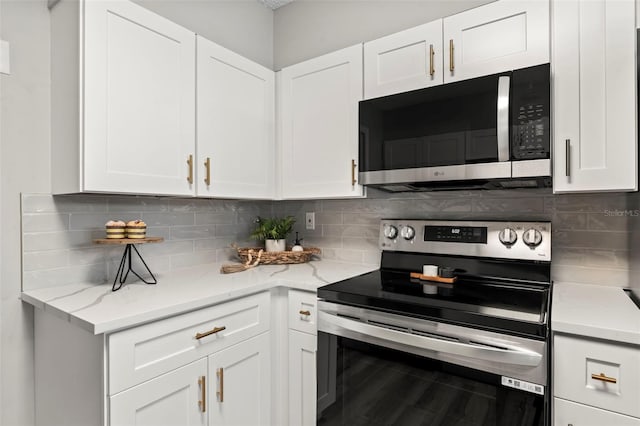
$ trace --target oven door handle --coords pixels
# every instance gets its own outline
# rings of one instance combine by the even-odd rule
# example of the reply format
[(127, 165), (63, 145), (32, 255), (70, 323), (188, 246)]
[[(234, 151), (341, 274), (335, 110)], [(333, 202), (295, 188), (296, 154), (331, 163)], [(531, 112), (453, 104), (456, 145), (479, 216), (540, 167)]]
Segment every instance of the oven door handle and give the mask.
[[(389, 342), (391, 347), (399, 345), (448, 354), (462, 356), (470, 358), (522, 366), (536, 367), (542, 360), (542, 355), (536, 352), (521, 348), (514, 347), (504, 349), (494, 346), (483, 346), (481, 341), (476, 344), (469, 344), (408, 333), (374, 325), (359, 321), (319, 311), (318, 316), (319, 331), (323, 331), (333, 334), (342, 335), (344, 330), (371, 337), (380, 342)], [(353, 334), (346, 333), (345, 337), (354, 338)], [(495, 343), (487, 343), (487, 345), (495, 345)]]

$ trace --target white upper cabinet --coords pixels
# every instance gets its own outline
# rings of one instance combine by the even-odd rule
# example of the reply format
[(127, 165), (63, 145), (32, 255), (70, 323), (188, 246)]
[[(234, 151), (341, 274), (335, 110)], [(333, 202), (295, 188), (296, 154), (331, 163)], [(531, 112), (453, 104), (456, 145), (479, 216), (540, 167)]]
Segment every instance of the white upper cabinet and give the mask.
[(362, 45), (356, 45), (285, 68), (281, 71), (279, 89), (280, 126), (281, 194), (282, 198), (296, 199), (313, 198), (357, 197), (363, 196), (363, 189), (357, 182), (358, 142), (359, 138), (358, 121), (358, 102), (363, 98), (362, 63)]
[(131, 2), (118, 1), (63, 2), (52, 10), (52, 160), (53, 192), (103, 192), (180, 195), (193, 195), (193, 187), (188, 181), (190, 169), (187, 161), (195, 152), (195, 34), (178, 25)]
[(636, 95), (637, 91), (636, 62), (636, 13), (634, 0), (560, 0), (555, 0), (552, 9), (552, 53), (554, 148), (554, 192), (607, 191), (633, 191), (637, 189), (637, 112)]
[(549, 0), (500, 0), (443, 19), (444, 65), (444, 83), (497, 73), (502, 71), (521, 68), (549, 62)]
[(364, 44), (364, 85), (365, 99), (373, 98), (427, 87), (443, 83), (443, 64), (442, 19), (432, 22), (368, 42)]
[(233, 198), (273, 198), (275, 187), (275, 132), (274, 128), (275, 72), (199, 36), (197, 43), (197, 195)]

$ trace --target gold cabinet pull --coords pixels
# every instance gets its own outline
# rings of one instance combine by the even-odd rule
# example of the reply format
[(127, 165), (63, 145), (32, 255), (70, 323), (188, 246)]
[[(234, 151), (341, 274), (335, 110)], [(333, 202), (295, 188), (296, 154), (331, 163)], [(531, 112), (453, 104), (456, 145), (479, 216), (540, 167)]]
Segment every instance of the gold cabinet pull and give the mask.
[(433, 77), (435, 73), (434, 60), (435, 50), (434, 52), (433, 44), (430, 45), (430, 49), (429, 58), (430, 56), (429, 65), (429, 73), (431, 77)]
[(608, 383), (613, 383), (613, 384), (617, 383), (617, 379), (615, 378), (609, 377), (604, 374), (605, 373), (602, 373), (598, 374), (591, 374), (591, 377), (592, 379), (602, 381)]
[(200, 387), (201, 393), (201, 400), (198, 401), (198, 405), (201, 411), (202, 412), (206, 412), (206, 376), (200, 376), (199, 380), (198, 378), (198, 383)]
[(187, 180), (190, 183), (188, 184), (193, 184), (193, 155), (190, 154), (187, 160), (187, 163), (189, 168)]
[(218, 368), (216, 374), (217, 375), (219, 382), (219, 390), (216, 392), (218, 399), (219, 402), (224, 402), (224, 369), (222, 368)]
[(455, 67), (454, 60), (454, 43), (453, 39), (450, 39), (449, 46), (450, 63), (449, 64), (450, 72), (454, 72)]
[(311, 312), (308, 310), (300, 310), (299, 313), (300, 315), (309, 316), (311, 315)]
[(197, 333), (195, 337), (198, 340), (213, 334), (215, 334), (226, 329), (226, 326), (221, 326), (223, 327), (216, 327), (211, 330), (207, 331), (203, 333)]
[(355, 186), (357, 182), (355, 175), (356, 173), (356, 168), (357, 164), (356, 164), (354, 159), (352, 159), (351, 162), (351, 180), (352, 186)]
[(211, 177), (210, 172), (211, 166), (210, 159), (208, 156), (206, 160), (204, 163), (206, 171), (206, 173), (204, 181), (208, 187), (211, 183)]

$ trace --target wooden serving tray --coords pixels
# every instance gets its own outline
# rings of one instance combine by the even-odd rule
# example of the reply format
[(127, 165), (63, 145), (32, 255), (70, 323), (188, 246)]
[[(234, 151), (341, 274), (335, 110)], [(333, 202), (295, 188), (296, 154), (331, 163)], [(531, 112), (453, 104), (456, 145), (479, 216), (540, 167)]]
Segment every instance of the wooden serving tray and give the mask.
[(124, 238), (120, 239), (110, 238), (105, 238), (95, 239), (92, 241), (96, 244), (107, 245), (117, 245), (134, 244), (157, 243), (164, 241), (164, 237), (147, 237), (143, 238)]
[(428, 281), (444, 283), (452, 284), (456, 282), (457, 278), (458, 277), (447, 278), (436, 276), (429, 276), (416, 272), (411, 272), (410, 274), (410, 278), (415, 278), (424, 281)]

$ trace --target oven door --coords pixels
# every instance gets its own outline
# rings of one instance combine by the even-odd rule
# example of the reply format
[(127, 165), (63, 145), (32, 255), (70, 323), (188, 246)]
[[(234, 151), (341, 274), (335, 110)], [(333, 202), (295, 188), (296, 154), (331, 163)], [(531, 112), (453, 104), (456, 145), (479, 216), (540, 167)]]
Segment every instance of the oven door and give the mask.
[(317, 403), (318, 425), (423, 425), (541, 426), (548, 425), (548, 408), (545, 342), (526, 339), (347, 306), (320, 301), (319, 305), (318, 328), (318, 357), (317, 361), (318, 395)]

